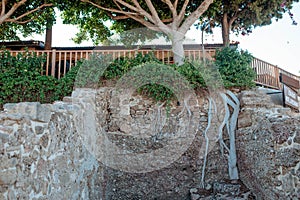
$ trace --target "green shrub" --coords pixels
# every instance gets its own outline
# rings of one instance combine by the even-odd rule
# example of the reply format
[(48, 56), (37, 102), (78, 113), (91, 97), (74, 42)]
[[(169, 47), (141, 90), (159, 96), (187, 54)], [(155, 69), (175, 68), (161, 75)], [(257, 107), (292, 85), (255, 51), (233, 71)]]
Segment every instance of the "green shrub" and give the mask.
[(147, 62), (152, 62), (161, 63), (154, 55), (154, 54), (150, 52), (150, 53), (143, 55), (142, 53), (138, 53), (135, 57), (131, 58), (126, 57), (122, 57), (114, 60), (108, 67), (104, 73), (103, 76), (104, 79), (113, 79), (122, 77), (125, 74), (134, 67)]
[(246, 51), (239, 51), (235, 48), (226, 47), (222, 49), (217, 51), (216, 54), (215, 59), (216, 59), (215, 63), (218, 68), (223, 80), (224, 86), (227, 87), (243, 87), (247, 88), (252, 87), (255, 85), (254, 81), (255, 77), (255, 73), (253, 69), (252, 69), (250, 65), (252, 60), (252, 56)]
[(0, 51), (0, 108), (2, 108), (3, 104), (7, 103), (26, 102), (33, 102), (50, 103), (56, 100), (61, 100), (65, 96), (70, 95), (73, 89), (74, 82), (79, 66), (72, 69), (70, 71), (67, 75), (59, 80), (51, 76), (41, 75), (43, 71), (43, 66), (45, 62), (45, 57), (41, 56), (38, 56), (34, 53), (26, 51), (25, 53), (20, 53), (16, 56), (12, 56), (9, 51)]
[[(162, 65), (164, 64), (160, 61), (151, 53), (143, 55), (140, 52), (136, 57), (132, 58), (124, 57), (123, 58), (114, 60), (109, 66), (104, 73), (102, 79), (116, 79), (120, 78), (134, 68), (139, 66), (143, 66), (143, 64), (150, 63), (153, 65)], [(170, 88), (154, 83), (144, 85), (137, 89), (138, 93), (142, 94), (155, 100), (156, 101), (164, 101), (176, 98)], [(183, 66), (178, 66), (174, 64), (168, 66), (172, 68), (176, 72), (183, 76), (189, 82), (191, 87), (195, 88), (204, 86), (205, 84), (203, 79), (199, 71), (195, 67), (193, 63), (186, 62)], [(150, 73), (149, 76), (154, 76), (156, 75)], [(157, 77), (153, 77), (153, 83)]]
[(200, 71), (196, 66), (195, 68), (195, 63), (198, 67), (199, 66), (201, 65), (200, 61), (199, 63), (189, 62), (185, 62), (182, 66), (172, 65), (175, 71), (179, 72), (180, 74), (188, 80), (193, 88), (197, 88), (200, 87), (205, 86), (205, 82)]
[[(21, 53), (16, 56), (12, 56), (9, 51), (2, 51), (0, 54), (0, 107), (5, 103), (11, 102), (32, 101), (38, 101), (42, 103), (49, 103), (62, 98), (71, 94), (73, 90), (75, 80), (78, 72), (83, 63), (86, 63), (86, 68), (81, 69), (88, 74), (82, 76), (79, 83), (83, 82), (83, 86), (88, 85), (84, 83), (89, 80), (91, 73), (95, 76), (91, 78), (97, 78), (98, 74), (85, 62), (79, 61), (64, 77), (59, 80), (51, 76), (44, 76), (42, 75), (45, 58), (29, 52)], [(192, 88), (208, 87), (206, 85), (218, 87), (219, 82), (214, 81), (222, 78), (223, 83), (225, 87), (250, 87), (254, 86), (255, 73), (250, 66), (252, 56), (247, 52), (241, 52), (236, 49), (228, 48), (224, 48), (216, 53), (214, 64), (208, 64), (209, 68), (205, 68), (201, 61), (189, 62), (185, 62), (183, 66), (172, 65), (168, 65), (170, 69), (175, 71), (187, 80)], [(152, 65), (163, 66), (162, 62), (157, 59), (152, 53), (144, 55), (140, 53), (134, 58), (124, 57), (114, 60), (105, 71), (101, 79), (119, 79), (137, 66), (142, 66), (147, 63), (154, 63)], [(137, 91), (141, 94), (145, 95), (157, 101), (166, 101), (174, 98), (173, 92), (164, 86), (156, 84), (156, 80), (153, 83), (141, 86)], [(97, 79), (92, 81), (96, 83)]]
[(0, 54), (0, 105), (1, 105), (7, 102), (33, 101), (48, 102), (53, 100), (53, 95), (57, 81), (55, 78), (51, 77), (41, 76), (43, 68), (42, 66), (45, 60), (43, 56), (37, 56), (36, 54), (27, 52), (23, 53), (20, 53), (16, 56), (12, 56), (9, 51), (2, 51)]
[(58, 83), (55, 91), (55, 95), (56, 99), (61, 99), (66, 96), (70, 96), (74, 88), (74, 83), (77, 76), (77, 74), (79, 70), (82, 65), (83, 61), (77, 61), (76, 65), (73, 67), (67, 72), (65, 76), (58, 80)]

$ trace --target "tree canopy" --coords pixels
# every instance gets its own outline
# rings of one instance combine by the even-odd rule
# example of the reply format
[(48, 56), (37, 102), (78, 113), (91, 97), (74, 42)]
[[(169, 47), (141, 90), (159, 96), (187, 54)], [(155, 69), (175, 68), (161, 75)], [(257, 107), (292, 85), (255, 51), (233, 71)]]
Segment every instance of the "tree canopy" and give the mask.
[[(199, 8), (201, 2), (192, 0), (180, 1), (162, 0), (158, 1), (150, 0), (145, 1), (137, 0), (132, 0), (128, 1), (122, 0), (117, 0), (113, 1), (107, 0), (102, 1), (96, 0), (80, 0), (76, 4), (72, 3), (71, 9), (64, 10), (64, 18), (66, 23), (79, 24), (80, 31), (74, 41), (79, 43), (84, 40), (92, 39), (95, 44), (105, 41), (112, 34), (111, 30), (118, 32), (135, 29), (141, 27), (147, 27), (150, 29), (168, 34), (167, 31), (162, 31), (162, 29), (166, 30), (171, 27), (175, 30), (180, 32), (183, 27), (183, 22), (193, 13)], [(223, 42), (226, 47), (230, 42), (230, 33), (231, 31), (237, 34), (246, 34), (251, 33), (254, 28), (258, 26), (263, 26), (271, 24), (273, 19), (279, 20), (285, 12), (289, 12), (294, 24), (296, 24), (290, 11), (294, 2), (298, 2), (298, 0), (231, 0), (214, 0), (204, 13), (204, 11), (200, 14), (201, 18), (208, 20), (212, 27), (220, 26), (222, 29), (222, 34)], [(179, 26), (178, 25), (178, 16), (183, 13), (185, 13)], [(112, 22), (112, 26), (109, 27), (104, 24), (109, 20)], [(146, 34), (138, 34), (142, 37), (151, 37), (150, 33)]]
[[(57, 7), (62, 13), (64, 23), (78, 25), (79, 31), (74, 39), (76, 43), (91, 39), (95, 44), (104, 43), (108, 44), (108, 39), (114, 32), (126, 34), (122, 36), (128, 42), (131, 38), (145, 40), (149, 38), (155, 38), (159, 32), (168, 36), (177, 52), (182, 56), (182, 48), (180, 47), (185, 34), (192, 24), (199, 18), (204, 19), (213, 27), (220, 26), (222, 30), (223, 44), (228, 45), (230, 41), (230, 32), (246, 34), (251, 33), (252, 29), (258, 26), (262, 26), (271, 24), (273, 19), (279, 20), (285, 12), (288, 12), (292, 20), (293, 24), (297, 25), (290, 10), (294, 2), (298, 2), (299, 0), (216, 0), (204, 0), (200, 1), (192, 0), (186, 0), (182, 1), (176, 0), (82, 0), (69, 1), (57, 0), (46, 0), (42, 1), (34, 0), (20, 0), (16, 1), (8, 0), (1, 0), (0, 5), (1, 12), (0, 19), (0, 40), (13, 39), (18, 39), (18, 32), (26, 36), (32, 33), (41, 33), (55, 22), (55, 16), (54, 7)], [(152, 31), (145, 31), (140, 27), (146, 27)]]
[[(208, 11), (207, 11), (205, 16), (210, 22), (214, 26), (220, 26), (222, 29), (222, 36), (224, 45), (228, 45), (230, 41), (230, 31), (237, 33), (247, 34), (252, 32), (253, 28), (260, 26), (270, 25), (273, 19), (277, 20), (281, 18), (283, 14), (291, 9), (294, 2), (298, 2), (298, 0), (215, 0)], [(292, 22), (295, 23), (295, 21)]]
[[(47, 0), (49, 1), (29, 0), (20, 0), (16, 1), (10, 0), (2, 0), (0, 3), (0, 32), (1, 32), (0, 36), (0, 40), (7, 40), (18, 39), (18, 32), (26, 36), (32, 33), (41, 33), (46, 27), (46, 19), (51, 19), (52, 23), (55, 19), (54, 16), (53, 7), (53, 1)], [(53, 14), (48, 14), (52, 12)]]
[[(200, 1), (188, 0), (181, 1), (177, 0), (126, 0), (81, 0), (81, 2), (77, 2), (75, 7), (74, 2), (69, 9), (64, 9), (64, 14), (65, 22), (76, 24), (77, 23), (80, 27), (80, 31), (76, 38), (81, 39), (86, 39), (88, 31), (92, 39), (99, 34), (101, 39), (105, 39), (100, 35), (108, 34), (110, 33), (105, 27), (104, 22), (105, 18), (111, 20), (113, 24), (113, 28), (117, 30), (129, 30), (135, 27), (140, 27), (141, 25), (151, 30), (163, 33), (171, 40), (174, 54), (174, 59), (176, 63), (182, 63), (184, 53), (183, 48), (183, 40), (187, 31), (195, 22), (208, 8), (213, 1), (214, 0), (204, 0)], [(87, 6), (92, 4), (93, 8), (89, 6)], [(105, 31), (103, 33), (97, 31)]]

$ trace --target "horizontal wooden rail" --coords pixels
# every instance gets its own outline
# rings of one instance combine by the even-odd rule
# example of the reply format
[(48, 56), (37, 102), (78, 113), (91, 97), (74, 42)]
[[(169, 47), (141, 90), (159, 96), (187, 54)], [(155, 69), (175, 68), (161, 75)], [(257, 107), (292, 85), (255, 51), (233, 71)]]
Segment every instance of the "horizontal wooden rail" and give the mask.
[[(62, 50), (58, 50), (52, 49), (54, 50), (36, 50), (28, 52), (30, 53), (34, 53), (38, 56), (44, 55), (46, 59), (44, 66), (43, 66), (45, 71), (45, 75), (51, 75), (55, 77), (60, 78), (69, 70), (74, 66), (75, 66), (78, 61), (84, 59), (89, 59), (90, 55), (94, 53), (99, 54), (108, 55), (108, 54), (112, 56), (112, 59), (117, 59), (123, 57), (135, 57), (138, 53), (142, 53), (143, 55), (147, 54), (151, 52), (160, 60), (164, 63), (173, 63), (173, 54), (170, 49), (154, 50), (110, 50), (65, 50), (67, 51)], [(201, 50), (185, 50), (185, 57), (192, 60), (202, 58), (202, 56), (211, 59), (215, 54), (215, 49), (210, 49), (205, 51), (204, 55)], [(20, 53), (26, 53), (26, 51), (9, 51), (14, 56)]]
[(290, 77), (299, 81), (300, 81), (300, 77), (293, 74), (287, 71), (269, 63), (262, 60), (254, 57), (252, 63), (251, 62), (251, 67), (253, 68), (256, 73), (256, 83), (260, 85), (276, 89), (282, 89), (282, 85), (280, 82), (280, 75), (281, 73), (286, 75)]

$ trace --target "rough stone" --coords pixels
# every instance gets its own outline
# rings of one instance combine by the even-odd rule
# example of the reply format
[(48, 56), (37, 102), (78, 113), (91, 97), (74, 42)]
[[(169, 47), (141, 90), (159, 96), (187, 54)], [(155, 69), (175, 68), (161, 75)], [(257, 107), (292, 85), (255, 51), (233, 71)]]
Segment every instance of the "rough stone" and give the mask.
[(1, 187), (5, 186), (9, 186), (15, 183), (17, 179), (17, 176), (16, 169), (8, 169), (6, 170), (1, 170), (0, 173), (0, 185)]
[[(0, 199), (117, 199), (170, 199), (174, 200), (207, 199), (299, 199), (299, 176), (300, 172), (299, 149), (300, 118), (294, 114), (290, 116), (290, 110), (274, 106), (270, 101), (269, 97), (255, 91), (242, 92), (240, 96), (242, 106), (239, 118), (236, 141), (238, 157), (238, 166), (240, 174), (240, 181), (236, 184), (228, 182), (227, 161), (225, 157), (221, 156), (219, 144), (212, 142), (207, 157), (205, 180), (205, 189), (199, 188), (203, 164), (204, 131), (207, 125), (207, 101), (200, 98), (197, 105), (190, 108), (197, 122), (188, 127), (197, 131), (187, 149), (168, 165), (149, 172), (132, 173), (111, 168), (98, 161), (91, 151), (91, 147), (96, 149), (108, 144), (90, 137), (91, 146), (86, 145), (82, 139), (83, 133), (107, 134), (108, 140), (122, 150), (122, 158), (115, 160), (115, 156), (109, 156), (110, 162), (119, 164), (129, 155), (153, 152), (154, 157), (159, 150), (170, 144), (172, 138), (175, 142), (171, 146), (174, 151), (157, 161), (149, 162), (148, 166), (156, 166), (160, 162), (177, 153), (177, 150), (186, 145), (182, 140), (189, 138), (183, 128), (188, 124), (188, 112), (182, 112), (184, 106), (175, 104), (168, 108), (168, 116), (165, 107), (159, 107), (151, 101), (138, 95), (133, 95), (128, 99), (119, 99), (113, 88), (109, 87), (97, 90), (85, 89), (76, 89), (71, 97), (65, 98), (65, 102), (56, 102), (50, 106), (37, 103), (6, 104), (0, 116)], [(106, 148), (106, 153), (110, 153), (111, 148)], [(223, 139), (228, 143), (228, 138)], [(144, 160), (140, 159), (137, 163)]]
[(244, 112), (240, 112), (239, 117), (238, 124), (238, 128), (242, 128), (251, 126), (252, 124), (251, 113), (243, 111)]
[[(252, 102), (248, 99), (254, 98), (257, 94), (246, 92), (241, 96), (241, 101), (246, 102), (247, 111), (252, 113), (253, 122), (251, 126), (244, 127), (240, 127), (237, 132), (237, 141), (238, 163), (240, 170), (240, 178), (244, 183), (258, 199), (291, 199), (290, 196), (299, 196), (296, 186), (300, 184), (299, 179), (294, 173), (299, 164), (299, 149), (291, 141), (299, 133), (300, 127), (299, 128), (300, 121), (299, 117), (295, 117), (296, 115), (289, 110), (277, 108), (275, 109), (269, 107), (273, 104), (257, 104), (253, 107), (249, 106)], [(266, 101), (267, 97), (263, 95), (260, 97), (261, 101)], [(245, 118), (246, 116), (241, 115), (239, 120), (247, 120), (240, 118)], [(246, 96), (247, 100), (242, 99)]]
[(35, 129), (35, 133), (38, 135), (43, 133), (44, 132), (44, 128), (41, 126), (36, 126)]
[(240, 194), (240, 187), (242, 187), (238, 184), (225, 183), (219, 182), (221, 183), (214, 183), (213, 188), (214, 195), (215, 194), (219, 193), (231, 195), (233, 196), (236, 196)]

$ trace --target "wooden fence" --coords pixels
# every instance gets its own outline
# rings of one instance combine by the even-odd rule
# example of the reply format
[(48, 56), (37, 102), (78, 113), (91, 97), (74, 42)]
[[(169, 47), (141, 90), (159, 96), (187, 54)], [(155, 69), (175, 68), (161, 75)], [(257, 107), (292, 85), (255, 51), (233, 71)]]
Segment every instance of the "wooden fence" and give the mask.
[(287, 76), (297, 80), (300, 81), (300, 77), (293, 74), (283, 69), (262, 60), (254, 57), (251, 66), (253, 68), (256, 73), (256, 78), (255, 82), (259, 85), (275, 89), (282, 89), (282, 86), (280, 82), (280, 75), (281, 73)]
[[(113, 59), (124, 57), (134, 57), (139, 53), (146, 54), (151, 52), (160, 60), (164, 63), (173, 63), (173, 54), (170, 49), (162, 50), (66, 50), (68, 51), (62, 50), (57, 50), (39, 50), (31, 51), (39, 55), (45, 55), (46, 61), (44, 66), (46, 75), (51, 75), (60, 78), (80, 60), (85, 59), (89, 59), (90, 54), (103, 54), (103, 55), (107, 54), (111, 55)], [(185, 50), (185, 56), (190, 59), (200, 59), (203, 55), (202, 51), (196, 50)], [(205, 57), (206, 57), (211, 59), (215, 54), (215, 49), (210, 49), (205, 51)], [(12, 55), (16, 55), (19, 53), (24, 53), (27, 51), (10, 51)]]
[[(89, 59), (89, 56), (94, 53), (101, 54), (110, 54), (114, 60), (121, 57), (133, 57), (139, 53), (146, 54), (151, 52), (160, 60), (165, 63), (173, 63), (173, 54), (170, 49), (154, 50), (57, 50), (35, 50), (34, 52), (38, 55), (46, 55), (46, 62), (44, 66), (46, 75), (51, 75), (60, 78), (80, 60), (85, 59)], [(257, 58), (254, 58), (251, 64), (252, 69), (253, 68), (257, 75), (255, 82), (259, 85), (276, 89), (281, 89), (281, 86), (279, 78), (280, 73), (284, 74), (300, 81), (300, 77), (286, 71), (276, 66), (264, 61)], [(193, 60), (202, 58), (203, 54), (201, 50), (198, 49), (194, 50), (185, 50), (185, 54), (186, 58)], [(206, 49), (204, 56), (210, 59), (214, 57), (215, 53), (215, 49)], [(13, 56), (19, 53), (25, 53), (25, 51), (10, 51)]]

